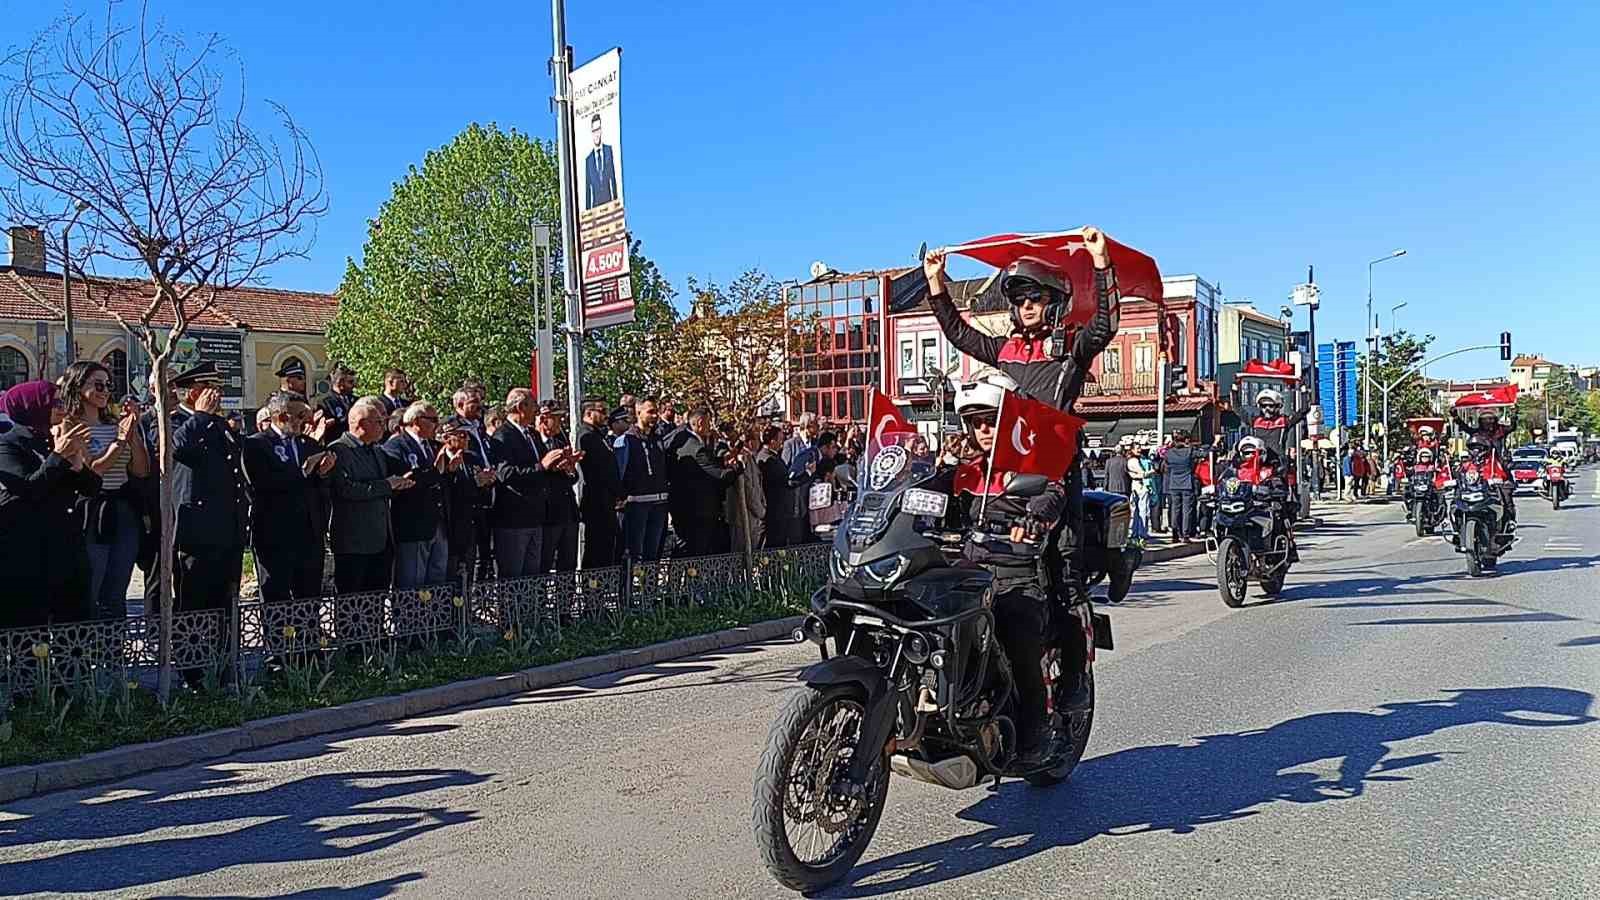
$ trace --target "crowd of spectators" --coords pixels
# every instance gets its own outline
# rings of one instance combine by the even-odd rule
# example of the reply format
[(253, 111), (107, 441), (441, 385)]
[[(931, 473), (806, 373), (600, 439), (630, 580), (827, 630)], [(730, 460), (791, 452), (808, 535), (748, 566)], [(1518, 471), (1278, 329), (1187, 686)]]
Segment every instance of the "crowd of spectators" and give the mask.
[[(482, 383), (467, 381), (449, 398), (449, 409), (415, 398), (403, 371), (386, 372), (381, 394), (358, 395), (355, 372), (338, 365), (329, 373), (330, 394), (312, 401), (303, 367), (295, 361), (276, 373), (280, 386), (255, 414), (253, 431), (223, 408), (220, 372), (209, 362), (176, 374), (169, 381), (172, 498), (168, 526), (175, 530), (174, 591), (176, 611), (224, 608), (238, 597), (248, 550), (260, 597), (268, 603), (495, 578), (511, 578), (673, 557), (752, 551), (816, 541), (810, 488), (848, 472), (863, 448), (861, 432), (828, 432), (813, 413), (790, 423), (718, 423), (710, 410), (642, 396), (584, 402), (576, 446), (569, 440), (563, 407), (517, 387), (491, 406)], [(55, 382), (31, 381), (0, 394), (0, 628), (125, 616), (134, 568), (143, 571), (146, 610), (159, 608), (162, 477), (156, 416), (133, 396), (112, 403), (110, 373), (98, 363), (78, 362)]]

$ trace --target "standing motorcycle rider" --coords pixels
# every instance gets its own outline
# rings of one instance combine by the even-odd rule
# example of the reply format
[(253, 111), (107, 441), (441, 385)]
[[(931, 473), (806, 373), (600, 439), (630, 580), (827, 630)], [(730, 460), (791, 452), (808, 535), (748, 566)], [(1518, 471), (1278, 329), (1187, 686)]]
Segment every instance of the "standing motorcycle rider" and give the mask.
[[(1452, 410), (1451, 415), (1458, 427), (1469, 434), (1467, 444), (1469, 458), (1473, 458), (1474, 440), (1481, 444), (1478, 448), (1480, 457), (1484, 452), (1492, 454), (1495, 462), (1502, 471), (1509, 473), (1510, 459), (1506, 442), (1516, 425), (1516, 412), (1514, 406), (1510, 412), (1511, 420), (1509, 424), (1501, 422), (1498, 414), (1488, 408), (1479, 413), (1476, 423), (1469, 422), (1456, 410)], [(1516, 489), (1515, 481), (1507, 476), (1500, 485), (1506, 518), (1502, 531), (1508, 534), (1515, 533), (1517, 526), (1517, 517), (1514, 498)]]
[[(1094, 263), (1095, 311), (1085, 327), (1073, 331), (1067, 321), (1072, 302), (1072, 284), (1059, 270), (1027, 256), (1008, 265), (1000, 275), (1000, 290), (1011, 306), (1012, 333), (1004, 337), (986, 334), (965, 321), (948, 295), (945, 282), (946, 252), (942, 249), (927, 252), (923, 266), (928, 285), (930, 308), (946, 337), (961, 352), (1000, 371), (1016, 384), (1018, 394), (1069, 412), (1082, 392), (1093, 362), (1117, 333), (1120, 296), (1104, 233), (1092, 226), (1083, 228), (1084, 246)], [(1064, 479), (1066, 507), (1052, 544), (1059, 550), (1059, 562), (1052, 557), (1051, 570), (1065, 568), (1057, 582), (1072, 592), (1061, 601), (1075, 603), (1088, 600), (1080, 548), (1083, 542), (1083, 453), (1079, 452)]]
[[(964, 558), (989, 570), (994, 576), (995, 632), (1008, 658), (1017, 694), (1018, 765), (1025, 768), (1041, 765), (1048, 757), (1050, 732), (1046, 709), (1046, 687), (1041, 667), (1050, 612), (1049, 598), (1041, 576), (1041, 540), (1047, 537), (1066, 509), (1067, 488), (1060, 479), (987, 470), (986, 461), (995, 444), (997, 420), (1003, 399), (1017, 384), (1004, 375), (990, 375), (984, 380), (960, 387), (955, 403), (957, 414), (982, 454), (941, 475), (942, 487), (952, 494), (962, 527), (972, 535), (963, 547)], [(1032, 491), (1021, 491), (1022, 485), (1031, 481)]]

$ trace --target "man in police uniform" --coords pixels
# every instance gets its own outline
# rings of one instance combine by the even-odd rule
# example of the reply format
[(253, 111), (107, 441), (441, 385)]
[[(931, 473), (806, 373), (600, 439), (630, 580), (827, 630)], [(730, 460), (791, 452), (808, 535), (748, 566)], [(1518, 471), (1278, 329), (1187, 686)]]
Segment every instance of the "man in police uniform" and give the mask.
[(332, 392), (320, 402), (316, 412), (321, 420), (327, 422), (327, 428), (322, 439), (323, 446), (328, 447), (348, 429), (347, 417), (357, 398), (355, 394), (356, 372), (344, 363), (334, 363), (329, 375)]
[(223, 414), (220, 390), (221, 378), (213, 361), (200, 364), (172, 379), (184, 397), (183, 407), (189, 414), (173, 433), (174, 463), (172, 473), (176, 511), (176, 610), (183, 611), (230, 608), (238, 594), (249, 504), (242, 464), (240, 436), (229, 428)]
[(305, 367), (302, 361), (295, 357), (292, 357), (280, 367), (275, 374), (280, 380), (279, 390), (286, 393), (299, 395), (303, 398), (308, 397), (307, 390), (307, 375)]

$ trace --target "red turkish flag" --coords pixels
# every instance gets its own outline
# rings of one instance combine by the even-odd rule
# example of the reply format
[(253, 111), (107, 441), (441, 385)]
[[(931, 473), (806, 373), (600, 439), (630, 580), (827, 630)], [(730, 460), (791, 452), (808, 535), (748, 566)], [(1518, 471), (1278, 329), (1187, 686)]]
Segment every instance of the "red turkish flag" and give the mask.
[(991, 465), (995, 471), (1035, 474), (1058, 478), (1065, 474), (1075, 458), (1079, 433), (1086, 421), (1046, 404), (1008, 394), (1003, 401), (996, 425), (996, 435)]
[(1246, 364), (1243, 370), (1239, 373), (1240, 377), (1261, 378), (1297, 381), (1292, 364), (1282, 359), (1266, 363), (1252, 358)]
[(1518, 395), (1518, 387), (1514, 384), (1507, 384), (1489, 391), (1479, 392), (1466, 395), (1457, 400), (1454, 405), (1458, 409), (1465, 408), (1514, 405)]
[(884, 434), (901, 433), (913, 433), (917, 430), (906, 420), (895, 403), (880, 391), (874, 388), (871, 395), (868, 419), (868, 434), (869, 448), (881, 447)]
[[(1083, 244), (1082, 228), (1069, 231), (1025, 234), (1007, 233), (975, 239), (949, 248), (949, 252), (961, 254), (1001, 269), (1021, 259), (1033, 259), (1061, 273), (1071, 283), (1073, 294), (1072, 308), (1068, 314), (1068, 323), (1081, 326), (1091, 320), (1095, 308), (1093, 263)], [(1113, 239), (1108, 234), (1105, 239), (1112, 265), (1115, 269), (1120, 295), (1124, 297), (1142, 297), (1160, 304), (1164, 298), (1160, 272), (1153, 258)]]

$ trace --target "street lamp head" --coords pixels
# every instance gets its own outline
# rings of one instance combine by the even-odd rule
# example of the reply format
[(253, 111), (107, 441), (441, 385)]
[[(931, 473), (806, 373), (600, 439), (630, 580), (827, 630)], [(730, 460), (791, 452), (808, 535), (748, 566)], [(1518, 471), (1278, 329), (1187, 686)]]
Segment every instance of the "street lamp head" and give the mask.
[(75, 210), (80, 213), (87, 211), (90, 207), (90, 204), (84, 200), (77, 200), (74, 206)]

